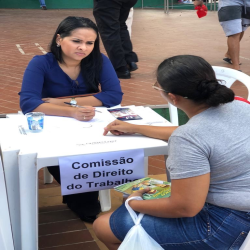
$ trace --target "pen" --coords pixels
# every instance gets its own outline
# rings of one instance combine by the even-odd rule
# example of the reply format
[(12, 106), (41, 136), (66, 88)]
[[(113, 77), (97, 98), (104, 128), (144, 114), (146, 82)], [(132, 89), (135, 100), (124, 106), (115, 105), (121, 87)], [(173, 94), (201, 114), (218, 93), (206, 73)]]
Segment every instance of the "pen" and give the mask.
[[(72, 104), (68, 102), (64, 102), (65, 104), (75, 107), (82, 108), (86, 108), (86, 107), (74, 104)], [(103, 113), (101, 111), (95, 109), (95, 112)]]
[(18, 128), (19, 128), (19, 132), (22, 134), (27, 135), (26, 131), (25, 130), (22, 125), (19, 125)]

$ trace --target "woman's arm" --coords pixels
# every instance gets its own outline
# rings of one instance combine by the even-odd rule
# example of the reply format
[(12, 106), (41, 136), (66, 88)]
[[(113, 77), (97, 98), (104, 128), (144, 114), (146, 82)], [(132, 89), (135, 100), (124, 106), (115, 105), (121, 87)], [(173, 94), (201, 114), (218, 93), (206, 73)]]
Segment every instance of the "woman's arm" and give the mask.
[(131, 207), (137, 211), (148, 214), (160, 217), (167, 217), (171, 218), (184, 217), (193, 217), (201, 210), (205, 202), (209, 190), (210, 180), (210, 164), (209, 160), (210, 152), (210, 146), (203, 140), (201, 140), (194, 135), (196, 129), (190, 130), (180, 126), (180, 129), (170, 138), (169, 143), (167, 165), (167, 169), (169, 170), (172, 181), (171, 182), (171, 196), (168, 198), (154, 200), (138, 201), (131, 201)]
[(69, 107), (65, 105), (65, 107), (50, 103), (44, 103), (40, 105), (35, 109), (32, 111), (37, 112), (42, 112), (46, 114), (47, 115), (53, 115), (60, 116), (71, 117), (81, 121), (88, 121), (92, 119), (95, 115), (95, 110), (93, 107), (87, 106), (84, 108)]
[[(85, 97), (75, 97), (76, 102), (77, 100), (77, 105), (83, 106), (87, 106), (98, 107), (103, 106), (102, 102), (93, 96), (87, 96)], [(61, 106), (65, 106), (67, 105), (63, 102), (68, 102), (68, 104), (71, 100), (71, 98), (43, 98), (42, 100), (46, 102), (47, 103), (49, 103)]]
[(41, 97), (42, 97), (42, 93), (43, 89), (45, 74), (46, 70), (48, 70), (49, 66), (45, 58), (45, 56), (35, 56), (29, 63), (24, 73), (21, 90), (20, 94), (19, 92), (20, 98), (20, 106), (24, 114), (25, 114), (32, 111), (44, 102)]
[[(141, 200), (143, 201), (131, 200), (129, 203), (130, 205), (135, 211), (143, 213), (154, 216), (168, 218), (192, 217), (199, 213), (205, 203), (209, 187), (210, 181), (210, 173), (190, 178), (175, 180), (171, 180), (171, 195), (169, 198), (165, 198), (152, 200)], [(143, 190), (134, 192), (132, 196), (141, 196), (145, 191)]]
[(115, 135), (130, 134), (138, 133), (149, 137), (164, 140), (168, 140), (171, 135), (173, 132), (177, 127), (178, 126), (164, 127), (155, 126), (143, 125), (138, 125), (132, 124), (118, 120), (116, 120), (108, 124), (104, 129), (104, 133), (102, 134), (106, 135), (109, 131), (113, 134)]
[(77, 97), (75, 98), (77, 102), (78, 105), (82, 106), (86, 106), (86, 105), (90, 106), (97, 107), (103, 106), (103, 103), (98, 99), (94, 96), (90, 96), (86, 97), (79, 97), (79, 98)]
[(110, 107), (118, 105), (121, 103), (123, 94), (121, 89), (120, 82), (114, 69), (110, 61), (106, 56), (102, 55), (103, 59), (103, 66), (100, 74), (100, 78), (101, 92), (93, 96), (98, 99), (105, 107)]

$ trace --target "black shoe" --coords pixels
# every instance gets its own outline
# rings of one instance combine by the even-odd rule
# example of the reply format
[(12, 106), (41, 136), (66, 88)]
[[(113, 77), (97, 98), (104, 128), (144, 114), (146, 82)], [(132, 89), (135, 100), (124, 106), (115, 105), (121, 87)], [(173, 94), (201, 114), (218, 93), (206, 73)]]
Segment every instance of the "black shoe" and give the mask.
[(138, 67), (136, 63), (134, 62), (130, 62), (129, 64), (128, 62), (128, 67), (129, 71), (134, 71), (138, 69)]
[(47, 7), (46, 6), (42, 6), (41, 9), (43, 10), (47, 10)]
[(116, 73), (118, 77), (118, 78), (123, 79), (130, 79), (131, 77), (129, 70), (125, 70), (127, 71), (116, 71)]

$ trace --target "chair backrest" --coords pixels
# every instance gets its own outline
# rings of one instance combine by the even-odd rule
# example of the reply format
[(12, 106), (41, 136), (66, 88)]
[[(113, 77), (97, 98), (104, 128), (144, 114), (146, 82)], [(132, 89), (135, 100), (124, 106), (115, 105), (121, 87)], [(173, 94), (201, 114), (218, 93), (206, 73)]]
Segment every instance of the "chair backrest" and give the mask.
[(215, 71), (216, 77), (218, 80), (222, 80), (226, 81), (224, 82), (227, 87), (230, 88), (234, 82), (238, 80), (239, 81), (244, 85), (245, 85), (248, 90), (248, 93), (247, 100), (250, 101), (250, 76), (249, 76), (246, 74), (237, 70), (232, 69), (224, 67), (214, 66), (213, 65), (214, 72)]
[[(213, 65), (214, 72), (215, 70), (216, 78), (219, 80), (223, 80), (222, 84), (224, 84), (229, 88), (231, 87), (234, 82), (238, 80), (239, 81), (243, 84), (245, 85), (248, 90), (248, 93), (247, 100), (250, 101), (250, 76), (249, 76), (246, 74), (236, 70), (224, 67), (214, 66)], [(171, 104), (169, 103), (170, 120), (173, 125), (177, 126), (179, 125), (178, 112), (177, 108)]]

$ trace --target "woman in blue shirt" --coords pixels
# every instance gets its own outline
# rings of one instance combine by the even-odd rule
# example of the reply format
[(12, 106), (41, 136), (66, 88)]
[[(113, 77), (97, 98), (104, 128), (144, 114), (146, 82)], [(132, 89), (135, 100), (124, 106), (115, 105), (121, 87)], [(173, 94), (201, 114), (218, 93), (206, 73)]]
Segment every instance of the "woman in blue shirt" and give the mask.
[[(72, 117), (81, 121), (87, 121), (92, 119), (95, 114), (95, 110), (94, 106), (104, 106), (109, 107), (117, 105), (121, 103), (123, 93), (115, 71), (111, 63), (107, 57), (100, 53), (98, 30), (94, 22), (87, 18), (69, 16), (60, 23), (54, 35), (50, 45), (50, 52), (45, 55), (35, 56), (30, 62), (25, 71), (20, 96), (20, 105), (24, 114), (31, 112), (42, 112), (49, 115)], [(84, 221), (93, 222), (100, 211), (100, 205), (98, 199), (98, 192), (91, 192), (64, 196), (63, 201), (71, 209)], [(49, 167), (49, 171), (60, 184), (60, 171), (58, 166)], [(71, 102), (71, 95), (78, 95), (75, 99), (78, 105), (87, 107), (83, 108), (70, 107), (63, 102)], [(87, 96), (84, 94), (92, 94)]]
[(89, 18), (75, 17), (68, 17), (62, 21), (58, 27), (50, 45), (50, 52), (45, 55), (35, 56), (30, 62), (24, 73), (22, 88), (20, 93), (20, 105), (23, 113), (34, 111), (37, 112), (42, 112), (48, 115), (55, 115), (73, 117), (79, 120), (89, 120), (93, 118), (94, 114), (94, 108), (90, 107), (87, 109), (71, 108), (63, 102), (70, 102), (72, 98), (63, 98), (58, 99), (57, 97), (95, 93), (94, 95), (85, 97), (76, 97), (77, 104), (84, 106), (104, 106), (109, 107), (117, 105), (121, 103), (123, 93), (122, 93), (119, 81), (111, 63), (107, 57), (100, 53), (98, 31), (96, 26)]

